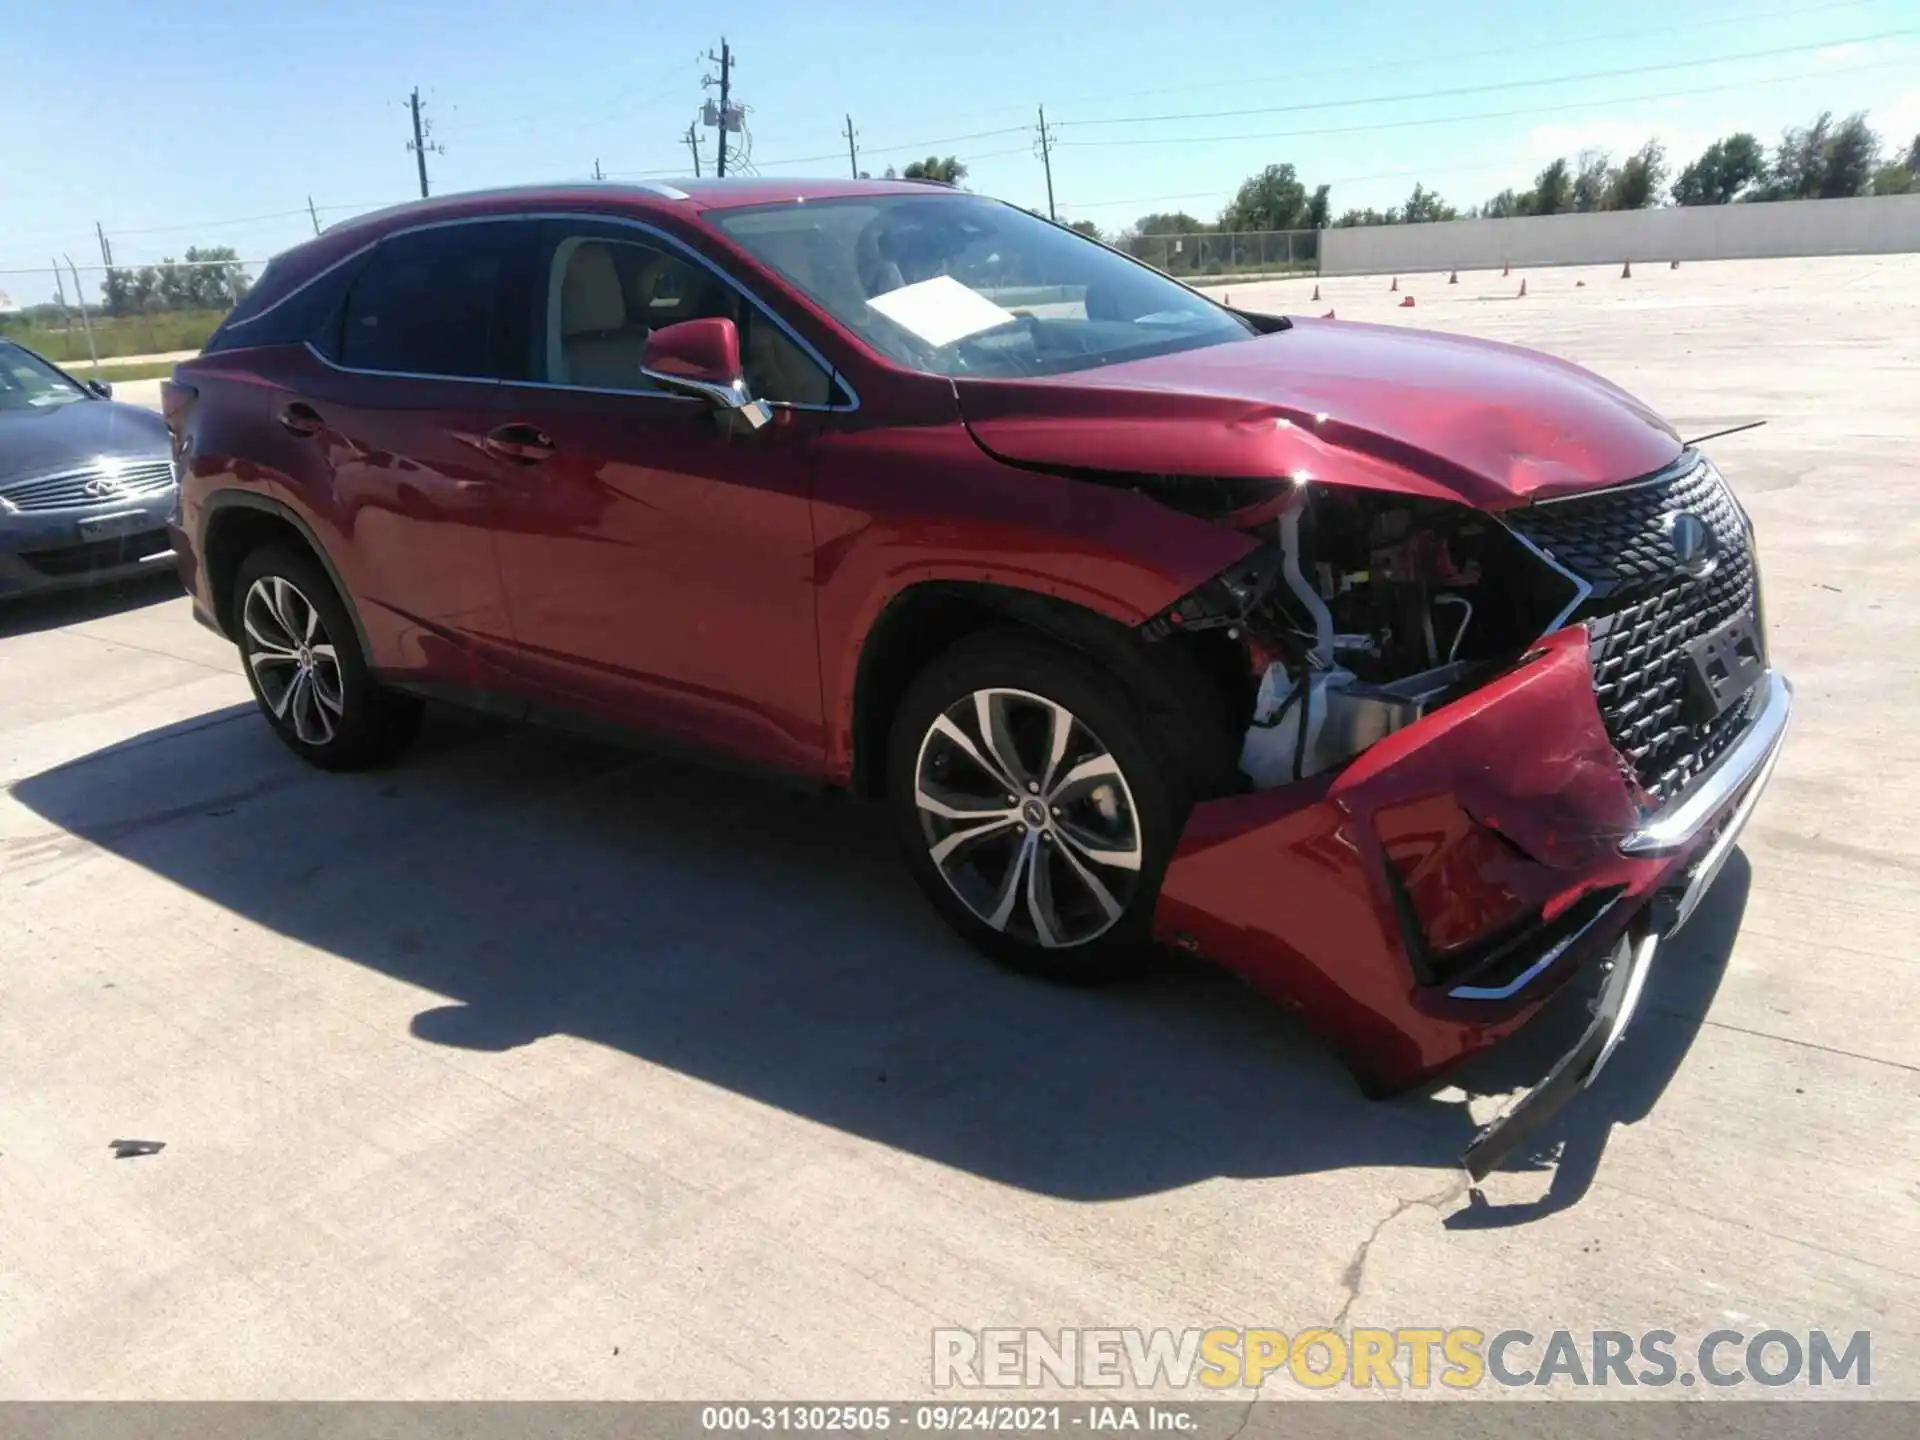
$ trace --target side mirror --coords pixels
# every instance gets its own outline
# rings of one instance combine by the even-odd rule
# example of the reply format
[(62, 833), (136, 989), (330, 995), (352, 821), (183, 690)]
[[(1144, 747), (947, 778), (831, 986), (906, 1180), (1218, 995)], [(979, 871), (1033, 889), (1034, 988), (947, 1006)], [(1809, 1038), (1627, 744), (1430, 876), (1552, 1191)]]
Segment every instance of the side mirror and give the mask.
[(737, 326), (728, 318), (701, 318), (665, 326), (651, 333), (645, 345), (640, 366), (644, 377), (664, 387), (703, 398), (720, 410), (736, 414), (753, 430), (766, 425), (772, 417), (767, 402), (753, 398), (745, 385)]
[(86, 388), (101, 399), (110, 399), (113, 392), (111, 383), (100, 379), (90, 379), (85, 382)]

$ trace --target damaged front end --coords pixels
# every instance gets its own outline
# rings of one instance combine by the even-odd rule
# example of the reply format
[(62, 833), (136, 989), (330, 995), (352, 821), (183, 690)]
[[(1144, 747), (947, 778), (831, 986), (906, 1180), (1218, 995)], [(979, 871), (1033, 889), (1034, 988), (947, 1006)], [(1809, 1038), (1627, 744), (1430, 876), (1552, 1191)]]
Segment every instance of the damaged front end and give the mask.
[[(1600, 1069), (1631, 1013), (1658, 935), (1675, 928), (1718, 868), (1765, 781), (1785, 723), (1787, 689), (1770, 671), (1752, 712), (1770, 717), (1691, 780), (1690, 799), (1659, 793), (1617, 741), (1616, 711), (1601, 714), (1583, 607), (1595, 588), (1517, 525), (1461, 504), (1297, 480), (1230, 518), (1262, 546), (1140, 627), (1146, 644), (1185, 648), (1228, 688), (1241, 722), (1238, 789), (1197, 803), (1165, 876), (1154, 924), (1160, 939), (1223, 963), (1302, 1014), (1338, 1046), (1370, 1095), (1409, 1088), (1520, 1027), (1565, 979), (1590, 964), (1616, 969), (1588, 1040), (1470, 1150), (1465, 1163), (1476, 1180)], [(1643, 838), (1683, 803), (1700, 811), (1671, 845), (1649, 846)]]

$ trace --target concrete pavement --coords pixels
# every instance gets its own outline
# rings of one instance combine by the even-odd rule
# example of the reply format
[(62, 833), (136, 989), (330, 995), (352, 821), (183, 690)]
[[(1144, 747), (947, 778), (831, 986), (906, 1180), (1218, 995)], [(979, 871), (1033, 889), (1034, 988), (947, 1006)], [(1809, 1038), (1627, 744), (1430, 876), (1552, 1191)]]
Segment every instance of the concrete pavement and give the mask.
[[(1574, 271), (1495, 276), (1347, 279), (1230, 287), (1234, 304), (1462, 329), (1536, 345), (1591, 365), (1655, 403), (1689, 435), (1763, 417), (1769, 425), (1710, 446), (1758, 528), (1774, 656), (1799, 686), (1794, 734), (1740, 856), (1660, 964), (1627, 1045), (1533, 1161), (1469, 1200), (1451, 1166), (1477, 1121), (1547, 1063), (1550, 1037), (1527, 1035), (1434, 1096), (1371, 1105), (1299, 1025), (1220, 976), (1179, 970), (1113, 993), (1064, 993), (977, 963), (929, 913), (896, 863), (880, 816), (687, 766), (443, 713), (397, 768), (333, 777), (300, 768), (256, 720), (234, 657), (165, 586), (0, 609), (0, 1397), (864, 1397), (926, 1393), (933, 1326), (1460, 1326), (1500, 1329), (1872, 1330), (1874, 1395), (1920, 1396), (1920, 1037), (1911, 936), (1920, 912), (1920, 536), (1910, 480), (1920, 418), (1920, 343), (1910, 319), (1920, 257)], [(116, 1138), (165, 1140), (159, 1155), (114, 1160)]]

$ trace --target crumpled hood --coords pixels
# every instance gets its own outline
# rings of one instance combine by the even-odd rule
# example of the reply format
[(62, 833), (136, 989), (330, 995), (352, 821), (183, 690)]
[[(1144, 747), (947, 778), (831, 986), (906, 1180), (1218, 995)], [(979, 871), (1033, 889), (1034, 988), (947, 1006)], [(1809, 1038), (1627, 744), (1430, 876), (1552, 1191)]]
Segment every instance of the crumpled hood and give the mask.
[(1675, 459), (1683, 448), (1673, 428), (1633, 396), (1589, 371), (1538, 352), (1466, 337), (1384, 326), (1297, 319), (1284, 331), (1231, 343), (1030, 381), (955, 380), (959, 404), (968, 426), (984, 450), (1011, 463), (1047, 469), (1244, 477), (1309, 473), (1313, 478), (1456, 500), (1488, 510), (1614, 484), (1655, 472)]
[(171, 452), (166, 424), (158, 414), (140, 407), (101, 400), (82, 400), (38, 409), (0, 409), (0, 482), (80, 465), (97, 456), (167, 458)]

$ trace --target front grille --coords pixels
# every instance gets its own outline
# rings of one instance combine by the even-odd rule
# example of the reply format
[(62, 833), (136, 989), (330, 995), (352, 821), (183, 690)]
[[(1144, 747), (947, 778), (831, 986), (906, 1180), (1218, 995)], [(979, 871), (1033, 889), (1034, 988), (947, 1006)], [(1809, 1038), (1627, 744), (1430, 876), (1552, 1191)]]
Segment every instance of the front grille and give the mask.
[(22, 553), (21, 558), (47, 578), (61, 578), (115, 568), (165, 553), (171, 546), (165, 530), (156, 529), (122, 537)]
[(165, 490), (174, 483), (173, 464), (168, 458), (120, 462), (98, 461), (86, 466), (22, 480), (0, 483), (0, 495), (22, 512), (93, 507), (123, 499), (147, 497)]
[[(1591, 593), (1569, 619), (1587, 623), (1596, 696), (1609, 735), (1656, 807), (1676, 797), (1737, 738), (1751, 718), (1751, 693), (1714, 718), (1701, 720), (1688, 701), (1688, 645), (1744, 612), (1759, 620), (1756, 573), (1746, 524), (1720, 476), (1704, 461), (1690, 455), (1666, 477), (1525, 508), (1505, 516), (1511, 527), (1591, 587)], [(1717, 563), (1707, 575), (1695, 578), (1682, 571), (1669, 536), (1669, 517), (1688, 512), (1704, 521), (1716, 547)]]

